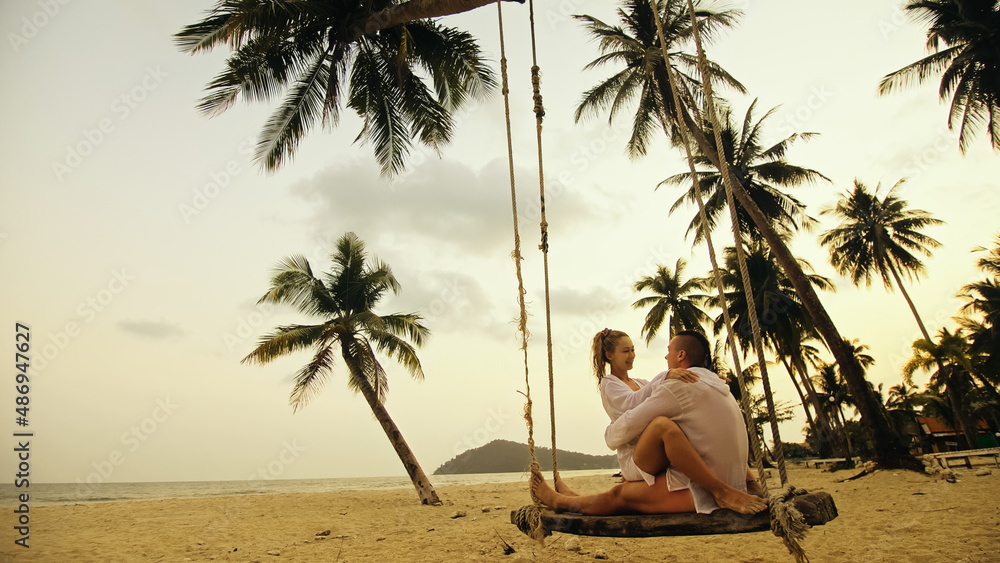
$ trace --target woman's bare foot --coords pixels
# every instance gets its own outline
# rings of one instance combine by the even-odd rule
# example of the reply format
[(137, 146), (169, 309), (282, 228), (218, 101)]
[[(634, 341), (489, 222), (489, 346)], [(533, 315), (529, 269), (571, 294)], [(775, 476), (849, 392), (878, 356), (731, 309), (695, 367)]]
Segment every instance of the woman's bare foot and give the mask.
[(745, 493), (733, 488), (730, 488), (720, 494), (715, 495), (715, 499), (718, 505), (722, 508), (729, 509), (742, 514), (753, 514), (758, 513), (767, 508), (768, 500), (760, 497)]
[(544, 505), (550, 508), (555, 508), (559, 494), (549, 486), (540, 473), (532, 471), (530, 478), (530, 488), (532, 497), (540, 502)]
[(580, 496), (570, 489), (565, 483), (562, 479), (560, 474), (556, 473), (554, 481), (556, 491), (561, 494), (569, 496)]

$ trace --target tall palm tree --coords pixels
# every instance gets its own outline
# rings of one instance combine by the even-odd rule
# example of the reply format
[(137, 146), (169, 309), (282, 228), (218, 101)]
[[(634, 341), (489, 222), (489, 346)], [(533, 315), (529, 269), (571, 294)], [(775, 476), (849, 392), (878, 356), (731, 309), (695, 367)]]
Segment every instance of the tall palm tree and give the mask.
[[(880, 404), (866, 395), (868, 384), (860, 370), (854, 365), (850, 352), (832, 319), (785, 242), (749, 196), (738, 179), (733, 177), (732, 195), (745, 209), (767, 243), (814, 321), (816, 327), (841, 367), (846, 381), (855, 397), (861, 397), (857, 406), (864, 426), (875, 449), (877, 460), (885, 468), (904, 468), (922, 471), (922, 466), (909, 452), (892, 430)], [(632, 65), (599, 86), (615, 93), (604, 96), (606, 102), (595, 107), (609, 107), (613, 113), (637, 92), (659, 97), (660, 103), (648, 103), (643, 106), (654, 115), (638, 116), (632, 130), (640, 133), (639, 138), (653, 134), (655, 123), (659, 122), (670, 132), (680, 122), (684, 123), (699, 151), (716, 167), (720, 166), (719, 155), (701, 128), (701, 124), (687, 109), (699, 89), (682, 98), (684, 107), (675, 107), (666, 65), (654, 66), (655, 72), (639, 73), (639, 68), (648, 68), (637, 62), (645, 59), (617, 54), (617, 45), (646, 45), (623, 31), (601, 23), (595, 27), (595, 35), (601, 40), (606, 58)], [(697, 19), (698, 24), (690, 27), (697, 46), (702, 30), (710, 31), (712, 16), (703, 16), (695, 9), (693, 1), (687, 0), (688, 15)], [(699, 46), (697, 59), (699, 74), (706, 73), (723, 82), (728, 82), (727, 75), (706, 57)], [(627, 2), (624, 13), (641, 9), (635, 2)], [(642, 77), (644, 87), (621, 88), (616, 85), (635, 84)], [(648, 51), (649, 61), (662, 60), (662, 55)], [(629, 150), (629, 154), (638, 155), (644, 153), (644, 150)], [(643, 51), (636, 46), (630, 50), (638, 54)], [(675, 40), (667, 47), (676, 49)], [(595, 20), (588, 16), (583, 16), (584, 21)], [(648, 92), (655, 87), (659, 92)]]
[[(784, 236), (801, 227), (808, 228), (816, 221), (805, 213), (805, 205), (792, 196), (781, 191), (779, 187), (787, 188), (829, 179), (815, 170), (791, 164), (784, 159), (788, 149), (796, 140), (809, 140), (815, 133), (795, 133), (769, 147), (762, 146), (763, 124), (776, 110), (770, 110), (754, 123), (753, 115), (757, 100), (749, 106), (741, 124), (734, 123), (730, 110), (723, 115), (723, 152), (730, 169), (776, 231)], [(701, 170), (699, 175), (700, 189), (705, 198), (705, 211), (710, 230), (714, 230), (727, 207), (726, 193), (721, 173), (703, 153), (694, 157), (695, 163)], [(748, 240), (761, 238), (759, 230), (742, 205), (737, 204), (736, 214), (742, 235)], [(695, 186), (691, 186), (671, 207), (671, 214), (686, 203), (697, 203)], [(695, 243), (701, 242), (704, 237), (699, 213), (695, 212), (686, 233), (696, 232)], [(691, 180), (689, 173), (681, 173), (668, 178), (659, 185), (680, 185)], [(705, 127), (710, 142), (718, 153), (711, 124), (707, 123)]]
[(657, 295), (640, 298), (632, 304), (633, 309), (649, 308), (642, 330), (646, 343), (649, 344), (666, 321), (672, 335), (684, 330), (693, 330), (704, 333), (703, 325), (711, 319), (699, 306), (699, 302), (704, 299), (704, 295), (692, 293), (704, 289), (701, 280), (697, 279), (684, 280), (682, 276), (687, 263), (679, 257), (672, 272), (668, 266), (659, 265), (654, 275), (644, 277), (634, 283), (634, 291), (639, 292), (649, 290)]
[(972, 139), (985, 125), (993, 150), (1000, 150), (1000, 4), (994, 0), (910, 0), (904, 7), (923, 23), (929, 24), (926, 47), (932, 54), (884, 77), (879, 84), (879, 94), (886, 94), (915, 82), (922, 83), (933, 75), (942, 74), (938, 91), (941, 100), (951, 99), (948, 124), (950, 129), (959, 128), (959, 148), (964, 153), (971, 144)]
[(319, 391), (332, 373), (336, 356), (340, 356), (347, 368), (347, 387), (363, 396), (395, 449), (410, 477), (423, 504), (441, 505), (436, 492), (384, 406), (387, 389), (387, 375), (376, 356), (377, 351), (400, 363), (416, 379), (423, 380), (423, 371), (415, 350), (430, 334), (416, 313), (377, 314), (374, 309), (387, 292), (398, 293), (400, 286), (388, 265), (367, 254), (363, 242), (353, 233), (347, 233), (336, 242), (332, 269), (322, 277), (315, 277), (308, 261), (303, 256), (290, 256), (279, 262), (271, 279), (271, 287), (258, 302), (290, 304), (300, 312), (320, 320), (317, 324), (280, 326), (273, 332), (262, 337), (256, 349), (243, 359), (244, 363), (266, 364), (280, 357), (304, 349), (314, 349), (314, 358), (296, 373), (290, 399), (294, 411), (305, 406), (313, 395)]
[[(811, 319), (803, 308), (794, 289), (774, 260), (769, 248), (760, 243), (753, 243), (746, 253), (746, 262), (763, 345), (780, 358), (787, 358), (803, 380), (808, 380), (801, 343), (814, 331)], [(727, 307), (733, 322), (733, 328), (744, 352), (753, 349), (751, 323), (748, 304), (738, 263), (735, 246), (724, 249), (724, 270), (720, 272), (723, 284), (727, 290), (724, 304), (717, 295), (706, 298), (709, 304), (717, 308)], [(842, 447), (834, 438), (829, 421), (811, 386), (806, 385), (805, 392), (816, 413), (818, 435), (835, 449)], [(810, 282), (820, 289), (834, 289), (828, 279), (817, 275), (809, 275)], [(724, 320), (721, 314), (715, 320), (714, 328), (717, 335), (724, 329)], [(796, 374), (789, 368), (789, 373), (794, 383)], [(802, 265), (808, 270), (808, 263), (801, 261)]]
[[(649, 0), (623, 0), (618, 11), (620, 25), (610, 25), (590, 15), (575, 16), (599, 43), (601, 55), (586, 66), (587, 70), (610, 65), (618, 66), (612, 75), (584, 93), (575, 113), (576, 121), (607, 111), (610, 123), (623, 112), (630, 112), (635, 101), (631, 135), (626, 146), (627, 154), (633, 157), (644, 156), (653, 136), (665, 128), (676, 140), (678, 118), (693, 123), (692, 109), (702, 95), (694, 57), (679, 50), (680, 46), (691, 39), (691, 20), (681, 0), (657, 0), (664, 30), (671, 67), (680, 78), (681, 100), (685, 107), (675, 107), (652, 9)], [(742, 13), (737, 10), (713, 11), (699, 10), (701, 32), (710, 35), (723, 28), (732, 26)], [(741, 93), (745, 93), (744, 87), (720, 66), (711, 63), (713, 75)]]
[(928, 383), (928, 388), (937, 390), (943, 387), (958, 425), (959, 430), (964, 436), (968, 448), (974, 448), (978, 445), (977, 432), (962, 397), (969, 392), (973, 386), (970, 372), (972, 368), (968, 354), (968, 342), (960, 331), (952, 333), (945, 327), (938, 332), (937, 342), (927, 339), (916, 340), (912, 345), (913, 355), (903, 367), (903, 376), (906, 383), (912, 385), (912, 376), (918, 371), (936, 369)]
[(242, 98), (249, 102), (268, 101), (283, 94), (282, 102), (263, 127), (254, 156), (271, 173), (292, 157), (303, 136), (320, 121), (327, 126), (336, 126), (343, 108), (350, 108), (364, 120), (357, 139), (370, 142), (384, 174), (400, 173), (414, 139), (436, 150), (449, 141), (454, 127), (453, 112), (471, 99), (485, 95), (496, 82), (471, 34), (424, 19), (492, 3), (484, 0), (417, 0), (401, 3), (394, 0), (377, 0), (364, 2), (311, 0), (247, 1), (221, 0), (202, 21), (186, 26), (174, 36), (181, 50), (195, 55), (224, 45), (233, 50), (223, 71), (206, 87), (208, 92), (197, 107), (210, 117), (223, 113)]
[(841, 219), (840, 225), (820, 235), (820, 242), (829, 249), (831, 263), (840, 275), (849, 276), (856, 287), (863, 281), (868, 287), (876, 274), (890, 291), (894, 285), (900, 289), (925, 339), (930, 340), (930, 336), (901, 280), (901, 274), (913, 279), (924, 273), (925, 268), (917, 254), (930, 255), (930, 248), (941, 246), (939, 242), (921, 232), (924, 228), (943, 223), (923, 210), (909, 209), (906, 201), (898, 197), (896, 192), (903, 182), (899, 181), (880, 199), (878, 195), (879, 186), (872, 192), (859, 180), (855, 179), (853, 190), (844, 194), (835, 206), (824, 209), (820, 214), (832, 214)]

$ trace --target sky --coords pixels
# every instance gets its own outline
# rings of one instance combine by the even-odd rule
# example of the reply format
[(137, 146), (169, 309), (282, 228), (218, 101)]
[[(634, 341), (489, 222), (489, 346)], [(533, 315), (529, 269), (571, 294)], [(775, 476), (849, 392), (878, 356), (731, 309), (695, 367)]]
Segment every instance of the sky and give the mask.
[[(418, 149), (405, 173), (392, 180), (380, 176), (370, 148), (353, 143), (362, 123), (346, 111), (337, 129), (313, 131), (282, 170), (266, 175), (252, 160), (252, 145), (274, 104), (241, 104), (209, 120), (194, 109), (207, 84), (222, 68), (226, 50), (195, 56), (180, 53), (170, 37), (213, 6), (207, 0), (82, 2), (42, 0), (1, 3), (0, 114), (6, 130), (0, 138), (0, 282), (6, 347), (15, 348), (19, 323), (28, 327), (32, 342), (28, 426), (17, 426), (13, 369), (0, 397), (7, 408), (0, 474), (16, 473), (15, 432), (31, 432), (31, 481), (76, 483), (311, 478), (405, 475), (402, 466), (362, 397), (349, 393), (342, 363), (313, 402), (294, 414), (288, 403), (292, 373), (311, 356), (303, 352), (263, 366), (240, 364), (260, 336), (277, 325), (311, 321), (286, 308), (256, 305), (278, 260), (293, 253), (307, 256), (315, 271), (327, 271), (332, 243), (346, 232), (358, 233), (371, 253), (390, 264), (403, 289), (378, 310), (421, 313), (434, 335), (420, 351), (426, 379), (420, 383), (386, 359), (390, 383), (387, 407), (427, 474), (459, 453), (498, 438), (526, 442), (523, 408), (524, 370), (516, 331), (517, 299), (502, 97), (498, 93), (460, 112), (454, 141), (439, 153)], [(880, 286), (856, 288), (834, 272), (816, 236), (835, 224), (819, 210), (834, 203), (856, 178), (883, 189), (906, 177), (900, 196), (946, 223), (926, 230), (943, 244), (926, 263), (928, 275), (908, 287), (930, 330), (955, 326), (959, 287), (977, 278), (975, 247), (993, 244), (1000, 202), (995, 183), (1000, 162), (982, 136), (963, 157), (933, 83), (881, 98), (875, 92), (880, 77), (924, 56), (924, 30), (890, 1), (752, 0), (725, 4), (745, 11), (741, 23), (709, 44), (709, 55), (746, 85), (748, 96), (723, 91), (740, 117), (755, 98), (759, 114), (776, 106), (764, 139), (774, 142), (796, 131), (821, 134), (789, 151), (788, 161), (820, 171), (831, 181), (792, 189), (819, 224), (796, 237), (791, 248), (838, 287), (820, 296), (842, 334), (866, 344), (876, 360), (868, 378), (887, 387), (900, 382), (899, 370), (919, 332), (901, 296)], [(632, 310), (634, 281), (684, 257), (691, 277), (708, 273), (707, 251), (684, 236), (693, 208), (668, 213), (680, 188), (655, 188), (662, 179), (687, 169), (678, 152), (659, 141), (638, 161), (623, 154), (629, 123), (600, 116), (574, 124), (573, 113), (582, 93), (610, 74), (611, 69), (582, 70), (599, 52), (572, 14), (584, 13), (615, 22), (612, 2), (567, 0), (535, 9), (545, 111), (544, 143), (558, 448), (607, 455), (602, 433), (607, 421), (589, 365), (589, 338), (605, 326), (627, 331), (639, 345), (633, 376), (650, 378), (664, 368), (665, 337), (641, 344), (642, 311)], [(509, 64), (520, 234), (530, 319), (529, 367), (537, 443), (547, 446), (549, 433), (542, 270), (538, 242), (538, 188), (526, 5), (503, 6)], [(443, 20), (475, 35), (497, 72), (499, 56), (496, 9), (488, 7)], [(783, 441), (802, 440), (801, 409), (780, 429)], [(770, 369), (779, 401), (795, 396), (785, 373)]]

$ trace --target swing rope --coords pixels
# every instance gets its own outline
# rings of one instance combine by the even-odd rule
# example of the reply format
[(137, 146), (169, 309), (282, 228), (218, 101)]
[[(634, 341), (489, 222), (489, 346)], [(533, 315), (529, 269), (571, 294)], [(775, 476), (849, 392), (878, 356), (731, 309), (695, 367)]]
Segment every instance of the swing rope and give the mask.
[[(540, 474), (533, 437), (533, 422), (527, 354), (527, 313), (522, 271), (513, 155), (507, 65), (504, 39), (501, 2), (497, 2), (501, 56), (502, 93), (504, 100), (514, 235), (514, 249), (511, 255), (515, 262), (520, 313), (518, 327), (524, 359), (526, 392), (524, 416), (528, 429), (528, 443), (531, 460), (530, 469), (532, 476)], [(554, 388), (548, 270), (548, 226), (545, 214), (544, 178), (541, 135), (544, 112), (540, 90), (540, 80), (535, 38), (533, 0), (529, 4), (533, 64), (532, 78), (539, 171), (541, 249), (543, 253), (549, 385), (553, 464), (553, 475), (557, 475), (555, 435)], [(723, 175), (744, 286), (748, 302), (757, 353), (775, 442), (780, 443), (760, 337), (745, 260), (741, 253), (741, 237), (732, 196), (731, 173), (723, 155), (720, 159), (720, 171)], [(772, 530), (783, 539), (798, 562), (808, 561), (797, 541), (803, 537), (806, 526), (801, 515), (790, 502), (796, 491), (792, 487), (785, 494), (772, 497)], [(701, 227), (708, 243), (717, 289), (725, 299), (720, 273), (708, 230), (707, 218), (685, 124), (681, 121), (681, 130), (698, 201)], [(693, 4), (687, 0), (698, 54), (698, 64), (706, 91), (706, 105), (713, 123), (717, 146), (722, 147), (721, 134), (712, 98), (709, 69), (701, 46)], [(520, 528), (529, 531), (529, 536), (540, 541), (546, 533), (542, 524), (539, 500), (532, 494), (533, 505), (523, 507), (514, 514), (513, 518)], [(745, 417), (749, 417), (748, 387), (740, 366), (728, 310), (724, 307), (727, 330), (742, 390), (741, 399)], [(651, 0), (669, 79), (674, 84), (656, 1)], [(779, 448), (776, 454), (783, 485), (787, 482), (782, 452)], [(759, 441), (753, 432), (755, 461), (760, 471)], [(675, 84), (672, 88), (676, 108), (681, 108), (678, 90)]]
[[(683, 119), (677, 119), (680, 134), (685, 151), (698, 205), (700, 222), (700, 230), (705, 238), (712, 269), (715, 274), (713, 278), (721, 303), (725, 303), (725, 292), (712, 239), (711, 230), (707, 228), (708, 222), (698, 174), (694, 162), (689, 130)], [(732, 321), (728, 307), (723, 307), (723, 315), (727, 336), (727, 341), (730, 348), (741, 392), (740, 403), (747, 429), (754, 429), (754, 424), (749, 395), (750, 386), (742, 369), (739, 352), (732, 325)], [(656, 4), (656, 0), (651, 0), (652, 9), (661, 46), (662, 55), (672, 95), (675, 111), (679, 112), (681, 107), (678, 81), (670, 64), (662, 23)], [(750, 437), (754, 466), (760, 476), (763, 476), (762, 455), (762, 447), (756, 430), (748, 433)], [(766, 479), (759, 479), (764, 491), (768, 495)]]
[[(697, 54), (698, 66), (705, 92), (705, 104), (713, 130), (718, 156), (720, 173), (722, 177), (731, 219), (735, 245), (754, 338), (754, 345), (758, 359), (773, 439), (775, 443), (774, 453), (783, 487), (788, 482), (772, 394), (767, 373), (759, 324), (742, 246), (742, 241), (733, 193), (735, 189), (732, 174), (725, 154), (718, 112), (716, 110), (712, 88), (711, 73), (702, 43), (693, 0), (686, 0)], [(803, 538), (808, 527), (799, 512), (791, 504), (794, 488), (790, 487), (786, 493), (771, 498), (772, 532), (780, 538), (798, 563), (807, 563), (808, 559), (799, 542)], [(720, 276), (717, 269), (715, 275)]]
[(552, 334), (548, 254), (548, 223), (546, 217), (544, 173), (542, 142), (542, 126), (545, 113), (543, 105), (540, 84), (540, 68), (537, 61), (537, 50), (535, 36), (534, 0), (529, 0), (529, 21), (532, 57), (531, 78), (533, 90), (533, 109), (536, 119), (536, 144), (537, 148), (540, 216), (540, 244), (538, 248), (542, 251), (544, 288), (548, 378), (549, 388), (552, 468), (554, 481), (558, 475), (556, 437), (556, 428)]
[[(509, 174), (513, 225), (514, 248), (511, 254), (514, 261), (518, 288), (518, 298), (519, 310), (518, 331), (521, 337), (521, 350), (523, 354), (525, 381), (525, 392), (526, 402), (524, 410), (524, 417), (528, 424), (528, 445), (531, 458), (531, 472), (539, 471), (533, 435), (532, 408), (527, 350), (529, 333), (527, 327), (527, 309), (525, 303), (525, 293), (521, 264), (522, 258), (518, 222), (517, 201), (512, 142), (507, 63), (504, 38), (501, 2), (497, 1), (501, 56), (500, 63), (505, 114), (508, 155)], [(539, 500), (532, 495), (532, 501), (539, 505)]]

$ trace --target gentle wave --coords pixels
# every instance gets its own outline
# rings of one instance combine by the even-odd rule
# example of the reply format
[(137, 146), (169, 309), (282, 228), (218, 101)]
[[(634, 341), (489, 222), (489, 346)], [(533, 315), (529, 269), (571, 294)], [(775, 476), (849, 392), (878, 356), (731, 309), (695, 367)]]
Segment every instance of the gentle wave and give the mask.
[[(412, 483), (407, 476), (378, 477), (315, 479), (286, 479), (243, 481), (175, 482), (106, 483), (35, 483), (26, 488), (17, 488), (12, 484), (0, 484), (0, 506), (6, 507), (18, 505), (18, 495), (28, 493), (30, 507), (59, 505), (213, 497), (270, 494), (379, 490), (412, 488)], [(527, 481), (527, 472), (507, 473), (430, 475), (429, 479), (436, 488), (455, 486)], [(616, 470), (601, 469), (595, 470), (561, 471), (563, 477), (611, 474)]]

